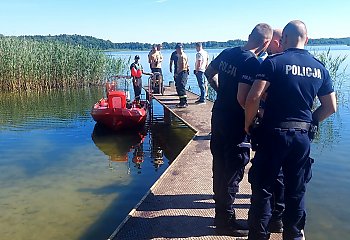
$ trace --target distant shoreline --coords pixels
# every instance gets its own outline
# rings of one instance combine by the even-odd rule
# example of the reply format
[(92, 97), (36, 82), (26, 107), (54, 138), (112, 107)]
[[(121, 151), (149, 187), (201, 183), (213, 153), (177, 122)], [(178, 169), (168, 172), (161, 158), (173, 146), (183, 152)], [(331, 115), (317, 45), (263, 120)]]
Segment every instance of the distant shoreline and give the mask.
[[(132, 51), (136, 52), (140, 51), (141, 52), (148, 51), (151, 49), (108, 49), (106, 50), (102, 50), (100, 51), (107, 52), (128, 52)], [(307, 43), (306, 48), (311, 47), (322, 47), (322, 46), (326, 47), (335, 46), (339, 46), (350, 47), (350, 43), (349, 45), (347, 44), (308, 44)], [(227, 47), (207, 47), (204, 49), (223, 49), (231, 47), (236, 47), (234, 46), (229, 46)], [(183, 48), (186, 49), (194, 49), (194, 47), (185, 48), (187, 47)], [(163, 50), (175, 50), (168, 48), (170, 49), (163, 48)]]
[[(150, 50), (153, 45), (150, 43), (130, 42), (118, 43), (114, 43), (110, 41), (97, 38), (91, 36), (71, 35), (64, 34), (60, 35), (50, 36), (52, 35), (46, 36), (41, 35), (29, 36), (15, 36), (17, 37), (4, 36), (0, 34), (0, 38), (16, 38), (24, 40), (43, 41), (51, 41), (60, 42), (65, 44), (76, 45), (82, 46), (88, 48), (92, 48), (104, 51), (137, 51)], [(309, 39), (308, 46), (334, 45), (345, 45), (350, 46), (350, 36), (345, 38), (331, 38)], [(213, 41), (207, 41), (203, 42), (203, 47), (209, 49), (218, 49), (239, 46), (243, 45), (247, 42), (244, 40), (237, 39), (235, 40), (229, 40), (225, 42)], [(177, 42), (161, 42), (158, 40), (154, 40), (158, 43), (162, 44), (163, 49), (174, 49)], [(191, 42), (189, 43), (183, 43), (184, 48), (195, 48), (195, 42)]]

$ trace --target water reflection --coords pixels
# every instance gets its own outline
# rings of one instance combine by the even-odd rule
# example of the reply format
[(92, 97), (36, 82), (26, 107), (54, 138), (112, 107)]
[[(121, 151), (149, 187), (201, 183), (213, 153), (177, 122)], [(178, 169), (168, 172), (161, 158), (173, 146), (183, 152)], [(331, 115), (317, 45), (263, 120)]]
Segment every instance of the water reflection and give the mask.
[[(127, 164), (127, 171), (129, 175), (132, 167), (135, 169), (138, 174), (142, 174), (142, 165), (145, 160), (145, 156), (149, 151), (149, 157), (156, 171), (164, 164), (163, 150), (161, 146), (157, 145), (157, 141), (152, 140), (152, 136), (148, 138), (148, 135), (154, 136), (145, 128), (145, 129), (137, 131), (131, 131), (113, 132), (101, 125), (96, 124), (92, 134), (92, 140), (101, 152), (102, 151), (108, 158), (108, 165), (110, 170), (114, 170), (121, 165), (117, 164), (113, 164), (123, 162)], [(150, 141), (149, 144), (145, 144), (147, 137)], [(144, 143), (145, 145), (146, 149), (144, 149)]]
[(144, 161), (143, 143), (144, 142), (140, 142), (140, 143), (133, 147), (134, 148), (133, 153), (132, 162), (134, 163), (134, 167), (137, 169), (137, 173), (140, 174), (141, 172), (141, 166)]
[(108, 156), (109, 162), (109, 167), (112, 171), (113, 167), (113, 162), (128, 162), (128, 154), (131, 150), (139, 145), (141, 145), (145, 137), (146, 133), (139, 131), (134, 131), (114, 132), (107, 128), (96, 123), (92, 135), (92, 139), (95, 144), (104, 154)]

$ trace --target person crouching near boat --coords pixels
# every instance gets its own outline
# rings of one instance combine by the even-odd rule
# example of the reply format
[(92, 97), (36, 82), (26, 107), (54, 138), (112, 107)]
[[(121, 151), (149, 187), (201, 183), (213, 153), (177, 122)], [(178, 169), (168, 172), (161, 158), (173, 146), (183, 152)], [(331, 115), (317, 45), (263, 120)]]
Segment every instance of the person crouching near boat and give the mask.
[(151, 73), (147, 73), (143, 71), (143, 68), (140, 62), (139, 63), (140, 57), (139, 55), (136, 55), (133, 62), (130, 67), (132, 80), (133, 84), (133, 88), (136, 102), (140, 102), (140, 98), (142, 87), (142, 74), (149, 75), (154, 75)]

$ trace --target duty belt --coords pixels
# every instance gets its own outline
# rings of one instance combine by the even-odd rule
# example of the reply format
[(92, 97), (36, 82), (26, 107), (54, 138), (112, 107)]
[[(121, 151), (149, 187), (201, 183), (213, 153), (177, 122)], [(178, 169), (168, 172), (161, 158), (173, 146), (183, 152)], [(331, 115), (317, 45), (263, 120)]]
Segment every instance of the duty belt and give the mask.
[(293, 129), (304, 130), (309, 131), (311, 124), (306, 122), (298, 122), (292, 121), (290, 122), (282, 122), (278, 124), (278, 128), (285, 129), (291, 129), (295, 128)]

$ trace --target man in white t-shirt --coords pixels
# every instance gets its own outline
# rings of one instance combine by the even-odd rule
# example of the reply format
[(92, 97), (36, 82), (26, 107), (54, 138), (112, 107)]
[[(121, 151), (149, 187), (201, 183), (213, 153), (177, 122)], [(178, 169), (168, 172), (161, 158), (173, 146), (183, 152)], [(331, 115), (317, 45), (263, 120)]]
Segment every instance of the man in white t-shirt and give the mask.
[(205, 102), (206, 92), (206, 88), (207, 88), (205, 79), (204, 74), (205, 71), (208, 66), (209, 59), (209, 55), (208, 54), (203, 48), (202, 43), (199, 42), (195, 44), (197, 52), (196, 57), (196, 59), (194, 73), (196, 76), (199, 88), (200, 88), (200, 94), (201, 94), (199, 98), (195, 103), (200, 104), (204, 104)]

